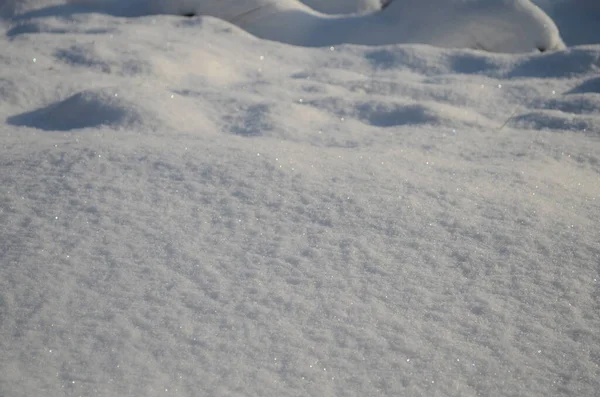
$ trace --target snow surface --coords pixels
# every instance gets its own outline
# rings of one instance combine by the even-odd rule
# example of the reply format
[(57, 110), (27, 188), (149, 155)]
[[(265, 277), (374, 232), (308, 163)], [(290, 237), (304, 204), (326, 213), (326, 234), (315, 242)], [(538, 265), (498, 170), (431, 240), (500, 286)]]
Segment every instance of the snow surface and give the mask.
[(390, 0), (310, 0), (300, 0), (305, 4), (318, 11), (331, 14), (360, 13), (379, 10), (383, 4), (387, 3)]
[[(299, 47), (261, 40), (222, 20), (158, 15), (130, 18), (66, 7), (57, 0), (3, 1), (0, 47), (0, 397), (11, 396), (598, 396), (600, 381), (600, 43), (541, 54), (506, 55), (422, 45)], [(578, 0), (570, 11), (586, 18), (556, 20), (565, 39), (576, 36), (593, 44), (599, 34), (594, 23), (600, 15), (595, 3)], [(547, 1), (543, 7), (550, 15), (566, 3)]]
[[(89, 12), (95, 11), (121, 16), (146, 16), (160, 14), (195, 16), (212, 16), (232, 23), (257, 37), (300, 46), (329, 46), (343, 44), (377, 45), (407, 43), (418, 43), (453, 48), (467, 48), (506, 53), (561, 50), (565, 47), (554, 21), (541, 9), (529, 0), (407, 0), (387, 2), (388, 6), (374, 12), (345, 15), (330, 15), (319, 12), (296, 0), (89, 0), (67, 0), (68, 3), (82, 6)], [(68, 6), (63, 6), (63, 12), (78, 12)]]

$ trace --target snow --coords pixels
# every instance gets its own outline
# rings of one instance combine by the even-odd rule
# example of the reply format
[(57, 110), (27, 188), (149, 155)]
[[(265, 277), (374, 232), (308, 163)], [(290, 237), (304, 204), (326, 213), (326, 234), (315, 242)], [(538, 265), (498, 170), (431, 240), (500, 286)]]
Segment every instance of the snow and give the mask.
[(343, 44), (379, 45), (405, 43), (416, 43), (447, 47), (482, 49), (491, 52), (524, 52), (558, 50), (565, 47), (554, 21), (541, 9), (528, 0), (405, 0), (386, 3), (387, 7), (371, 12), (361, 13), (358, 6), (357, 14), (343, 15), (330, 15), (319, 12), (296, 0), (175, 0), (70, 0), (68, 2), (87, 7), (88, 12), (94, 10), (121, 16), (139, 16), (160, 14), (212, 16), (231, 22), (257, 37), (300, 46), (329, 46)]
[[(574, 1), (569, 18), (554, 17), (569, 48), (542, 53), (506, 54), (414, 44), (303, 47), (259, 39), (219, 18), (158, 15), (127, 17), (50, 0), (3, 1), (0, 64), (0, 396), (32, 396), (595, 396), (600, 388), (600, 77), (600, 49), (595, 22), (600, 16), (595, 2)], [(552, 17), (566, 2), (537, 2)]]
[(320, 12), (332, 14), (342, 14), (361, 13), (372, 12), (381, 9), (383, 3), (384, 5), (389, 0), (341, 0), (343, 1), (335, 0), (300, 0), (305, 4), (314, 9)]

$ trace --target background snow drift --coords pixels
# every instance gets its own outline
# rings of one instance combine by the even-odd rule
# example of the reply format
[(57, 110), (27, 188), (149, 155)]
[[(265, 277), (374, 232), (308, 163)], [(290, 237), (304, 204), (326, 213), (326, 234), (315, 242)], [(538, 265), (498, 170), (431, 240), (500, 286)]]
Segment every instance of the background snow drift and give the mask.
[[(257, 39), (219, 19), (164, 16), (120, 18), (101, 13), (69, 12), (57, 1), (4, 2), (0, 59), (0, 385), (0, 396), (595, 396), (600, 388), (600, 49), (597, 24), (600, 12), (594, 1), (570, 1), (570, 16), (556, 19), (570, 48), (556, 53), (506, 55), (414, 45), (370, 47), (300, 48)], [(545, 2), (550, 15), (568, 2)]]

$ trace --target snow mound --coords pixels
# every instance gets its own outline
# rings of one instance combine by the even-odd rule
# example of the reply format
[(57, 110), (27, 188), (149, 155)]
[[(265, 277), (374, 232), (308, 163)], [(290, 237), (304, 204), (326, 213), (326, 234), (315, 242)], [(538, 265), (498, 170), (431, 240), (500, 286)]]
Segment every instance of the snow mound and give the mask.
[(475, 0), (467, 1), (451, 0), (406, 0), (390, 2), (387, 7), (362, 15), (341, 15), (331, 16), (316, 11), (297, 0), (231, 0), (225, 3), (220, 0), (122, 0), (68, 0), (77, 5), (87, 5), (98, 11), (123, 16), (140, 16), (162, 14), (217, 17), (236, 25), (260, 38), (301, 46), (327, 46), (343, 44), (379, 45), (402, 43), (418, 43), (453, 48), (461, 47), (479, 49), (491, 52), (506, 52), (510, 53), (559, 50), (565, 47), (553, 20), (529, 0)]
[(55, 130), (64, 131), (103, 126), (119, 127), (123, 128), (146, 122), (148, 118), (155, 118), (148, 112), (144, 112), (135, 102), (125, 99), (114, 89), (97, 89), (95, 90), (86, 90), (75, 94), (65, 99), (36, 110), (7, 118), (8, 122), (13, 125), (30, 127), (45, 130)]

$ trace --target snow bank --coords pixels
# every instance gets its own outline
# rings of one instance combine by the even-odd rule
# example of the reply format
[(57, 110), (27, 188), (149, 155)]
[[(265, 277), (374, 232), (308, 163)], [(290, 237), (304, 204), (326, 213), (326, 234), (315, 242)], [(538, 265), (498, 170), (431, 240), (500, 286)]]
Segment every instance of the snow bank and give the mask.
[(0, 91), (0, 394), (14, 396), (158, 396), (173, 395), (194, 396), (594, 396), (600, 388), (599, 242), (600, 194), (600, 44), (572, 47), (562, 51), (513, 55), (421, 45), (298, 47), (260, 39), (227, 22), (212, 17), (190, 18), (159, 14), (133, 18), (43, 0), (16, 3), (16, 15), (2, 22)]

